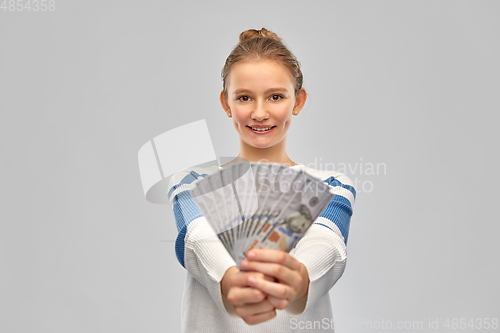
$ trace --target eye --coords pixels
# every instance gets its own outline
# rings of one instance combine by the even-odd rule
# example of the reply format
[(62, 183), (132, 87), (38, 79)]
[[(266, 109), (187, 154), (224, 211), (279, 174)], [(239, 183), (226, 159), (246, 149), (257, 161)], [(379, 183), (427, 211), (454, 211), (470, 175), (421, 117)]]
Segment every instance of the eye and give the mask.
[(244, 95), (237, 98), (237, 100), (239, 100), (243, 102), (244, 102), (248, 101), (249, 97)]
[[(273, 94), (271, 97), (272, 100), (274, 101), (278, 101), (284, 97), (280, 94)], [(276, 98), (277, 97), (279, 98)]]

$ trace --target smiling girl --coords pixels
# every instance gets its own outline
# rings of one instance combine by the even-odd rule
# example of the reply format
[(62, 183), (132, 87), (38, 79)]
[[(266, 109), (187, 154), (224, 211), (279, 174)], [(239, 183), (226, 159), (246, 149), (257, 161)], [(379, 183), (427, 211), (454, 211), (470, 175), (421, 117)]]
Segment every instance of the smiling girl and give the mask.
[(246, 259), (241, 262), (241, 272), (195, 204), (189, 192), (199, 179), (206, 177), (211, 171), (193, 168), (176, 173), (171, 179), (169, 197), (173, 207), (179, 233), (176, 242), (176, 252), (179, 262), (188, 270), (182, 307), (182, 331), (190, 332), (289, 332), (299, 328), (302, 332), (326, 330), (333, 332), (333, 322), (329, 291), (343, 273), (346, 262), (346, 246), (352, 209), (356, 193), (351, 180), (341, 173), (329, 170), (318, 170), (293, 162), (286, 153), (286, 141), (292, 118), (300, 113), (308, 96), (302, 85), (303, 79), (299, 62), (275, 34), (264, 28), (260, 30), (250, 29), (240, 34), (240, 41), (228, 57), (222, 71), (223, 89), (220, 94), (220, 102), (227, 115), (231, 119), (240, 139), (240, 153), (233, 163), (241, 159), (253, 162), (274, 162), (307, 172), (330, 185), (330, 191), (336, 195), (290, 253), (276, 250), (257, 249), (249, 251)]

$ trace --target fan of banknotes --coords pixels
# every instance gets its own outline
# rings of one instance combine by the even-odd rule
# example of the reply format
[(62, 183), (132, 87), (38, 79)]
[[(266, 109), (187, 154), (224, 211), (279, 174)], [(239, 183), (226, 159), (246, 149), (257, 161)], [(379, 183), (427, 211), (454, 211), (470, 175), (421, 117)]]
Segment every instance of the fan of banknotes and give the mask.
[(239, 267), (239, 263), (246, 257), (247, 251), (253, 248), (264, 248), (277, 249), (289, 252), (302, 237), (313, 222), (322, 212), (335, 195), (330, 192), (327, 184), (305, 172), (276, 163), (248, 162), (249, 161), (231, 164), (197, 182), (195, 187), (190, 191), (193, 199)]

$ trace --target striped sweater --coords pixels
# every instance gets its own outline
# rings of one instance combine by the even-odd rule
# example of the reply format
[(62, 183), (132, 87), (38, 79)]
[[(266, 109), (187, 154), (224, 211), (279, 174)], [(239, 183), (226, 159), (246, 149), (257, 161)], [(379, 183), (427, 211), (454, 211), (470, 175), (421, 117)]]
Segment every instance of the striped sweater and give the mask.
[(277, 316), (271, 320), (260, 324), (250, 326), (237, 316), (233, 308), (221, 293), (220, 282), (228, 268), (236, 264), (194, 202), (189, 192), (199, 180), (214, 172), (218, 171), (220, 167), (185, 169), (173, 175), (170, 179), (168, 197), (173, 209), (178, 231), (175, 246), (176, 255), (180, 264), (187, 270), (187, 274), (181, 311), (181, 322), (182, 332), (291, 332), (295, 331), (308, 332), (307, 327), (314, 327), (311, 332), (322, 331), (333, 332), (333, 321), (330, 300), (328, 292), (344, 272), (347, 256), (346, 247), (352, 210), (356, 194), (352, 181), (345, 175), (334, 171), (313, 169), (299, 164), (291, 168), (304, 171), (330, 185), (330, 191), (336, 195), (329, 204), (290, 253), (296, 259), (304, 264), (308, 271), (310, 282), (308, 295), (295, 301), (283, 310), (277, 310)]

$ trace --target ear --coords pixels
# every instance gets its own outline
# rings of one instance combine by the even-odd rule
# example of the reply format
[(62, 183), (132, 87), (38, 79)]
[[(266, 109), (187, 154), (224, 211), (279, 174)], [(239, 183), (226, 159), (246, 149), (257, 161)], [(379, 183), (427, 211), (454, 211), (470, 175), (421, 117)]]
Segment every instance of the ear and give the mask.
[(221, 105), (225, 112), (229, 115), (230, 113), (230, 109), (228, 104), (224, 96), (224, 91), (222, 90), (219, 97)]
[(293, 110), (293, 114), (297, 116), (304, 106), (307, 99), (307, 93), (305, 89), (303, 88), (300, 89), (299, 94), (296, 98), (296, 101)]
[(222, 90), (219, 97), (221, 105), (225, 112), (226, 112), (227, 116), (231, 118), (231, 111), (226, 99), (225, 100), (224, 91)]

